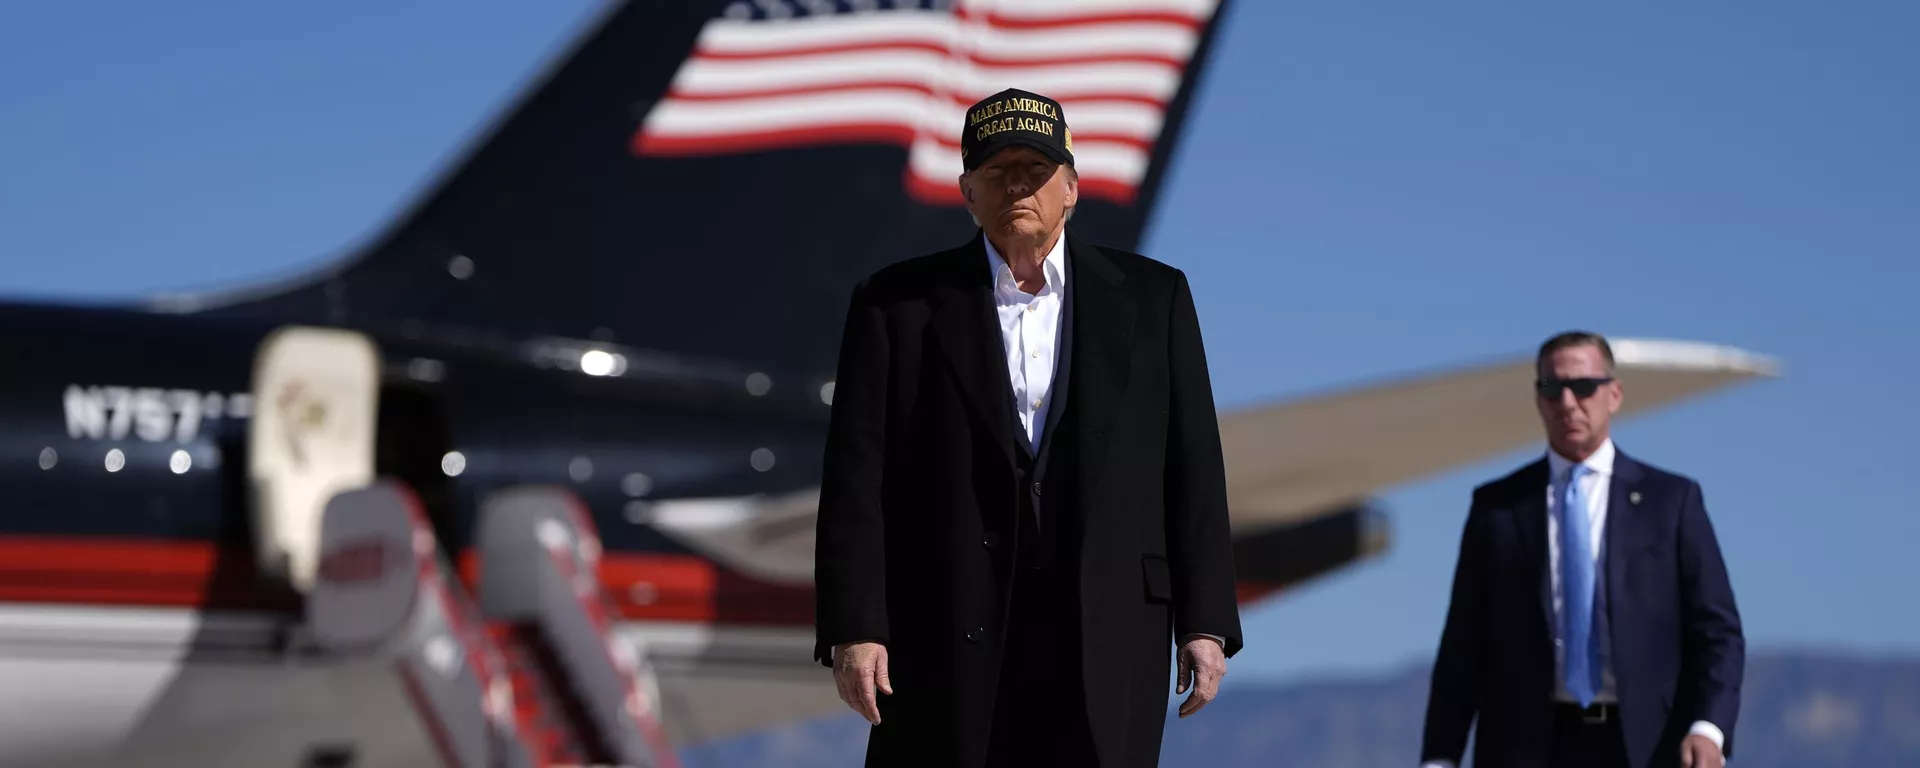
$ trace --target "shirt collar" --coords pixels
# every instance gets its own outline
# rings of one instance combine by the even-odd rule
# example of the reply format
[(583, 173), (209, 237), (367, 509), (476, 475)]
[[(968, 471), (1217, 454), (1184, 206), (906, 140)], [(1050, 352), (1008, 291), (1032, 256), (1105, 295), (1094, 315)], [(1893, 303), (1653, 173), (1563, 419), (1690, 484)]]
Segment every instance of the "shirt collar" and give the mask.
[[(1613, 442), (1609, 437), (1587, 459), (1580, 463), (1600, 477), (1607, 477), (1612, 474), (1616, 452)], [(1557, 481), (1565, 476), (1574, 463), (1549, 447), (1547, 452), (1552, 478)]]
[[(1056, 292), (1064, 291), (1067, 272), (1064, 265), (1066, 236), (1063, 231), (1043, 261), (1043, 273), (1047, 282), (1047, 287)], [(1011, 281), (1011, 269), (989, 239), (983, 235), (982, 239), (993, 278), (993, 283), (997, 288), (1003, 280)]]

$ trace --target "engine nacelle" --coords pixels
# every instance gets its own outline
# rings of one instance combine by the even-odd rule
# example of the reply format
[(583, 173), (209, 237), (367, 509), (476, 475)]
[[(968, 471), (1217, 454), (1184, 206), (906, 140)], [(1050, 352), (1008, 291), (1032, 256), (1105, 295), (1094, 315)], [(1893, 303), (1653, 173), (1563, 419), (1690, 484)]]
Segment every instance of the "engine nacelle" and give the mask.
[(1328, 513), (1312, 515), (1302, 522), (1278, 525), (1251, 532), (1235, 531), (1233, 550), (1241, 601), (1248, 602), (1264, 598), (1279, 590), (1292, 588), (1384, 551), (1389, 543), (1389, 524), (1384, 512), (1368, 501), (1346, 505)]

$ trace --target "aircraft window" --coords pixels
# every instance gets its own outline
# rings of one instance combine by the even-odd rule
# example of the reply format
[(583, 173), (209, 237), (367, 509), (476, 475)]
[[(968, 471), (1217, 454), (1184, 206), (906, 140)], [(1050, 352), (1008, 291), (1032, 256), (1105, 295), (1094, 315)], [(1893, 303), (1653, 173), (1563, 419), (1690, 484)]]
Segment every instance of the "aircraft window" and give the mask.
[(628, 495), (634, 497), (645, 496), (651, 489), (651, 478), (643, 473), (635, 472), (624, 476), (622, 483), (622, 489)]
[(643, 500), (631, 500), (624, 506), (624, 513), (627, 521), (636, 525), (648, 523), (651, 517), (651, 504)]
[(440, 361), (427, 358), (414, 358), (408, 362), (407, 369), (409, 377), (415, 380), (425, 382), (438, 382), (444, 377), (444, 364)]

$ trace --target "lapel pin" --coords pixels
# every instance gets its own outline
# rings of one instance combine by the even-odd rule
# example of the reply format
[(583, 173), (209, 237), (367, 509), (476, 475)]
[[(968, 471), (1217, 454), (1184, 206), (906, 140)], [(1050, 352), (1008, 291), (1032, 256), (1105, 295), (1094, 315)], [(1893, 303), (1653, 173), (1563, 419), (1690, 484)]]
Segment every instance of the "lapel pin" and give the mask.
[(1633, 504), (1638, 504), (1641, 500), (1641, 494), (1637, 490), (1629, 493), (1629, 502)]

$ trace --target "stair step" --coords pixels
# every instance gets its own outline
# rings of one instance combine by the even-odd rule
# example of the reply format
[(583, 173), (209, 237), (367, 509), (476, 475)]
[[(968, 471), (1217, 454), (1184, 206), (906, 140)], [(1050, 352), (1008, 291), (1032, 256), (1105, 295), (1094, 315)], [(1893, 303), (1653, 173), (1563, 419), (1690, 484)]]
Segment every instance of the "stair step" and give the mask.
[(573, 764), (604, 762), (598, 745), (591, 742), (595, 735), (593, 727), (582, 720), (585, 715), (556, 667), (557, 661), (537, 627), (494, 621), (487, 626), (488, 633), (502, 652), (513, 694), (516, 713), (533, 725), (534, 733), (529, 735), (543, 762)]

